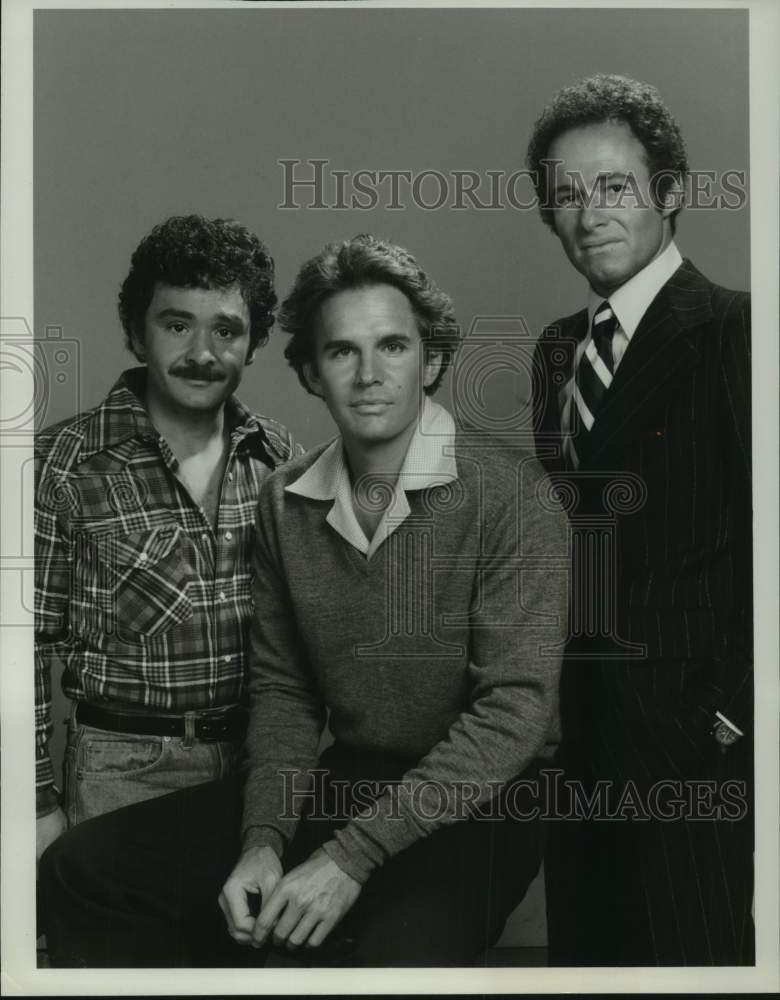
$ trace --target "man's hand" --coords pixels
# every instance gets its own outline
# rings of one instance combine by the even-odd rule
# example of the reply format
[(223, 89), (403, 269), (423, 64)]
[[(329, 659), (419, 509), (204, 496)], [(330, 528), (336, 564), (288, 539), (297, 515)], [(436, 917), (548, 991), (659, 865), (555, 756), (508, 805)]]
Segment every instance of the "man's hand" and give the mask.
[(59, 806), (56, 810), (36, 820), (36, 861), (39, 861), (48, 846), (67, 830), (68, 824), (64, 811)]
[(224, 886), (218, 901), (227, 921), (229, 933), (238, 943), (259, 946), (253, 938), (256, 920), (250, 909), (248, 896), (259, 893), (264, 903), (270, 899), (277, 884), (283, 875), (280, 859), (269, 846), (254, 847), (244, 851)]
[(358, 899), (362, 886), (346, 873), (319, 848), (307, 861), (292, 870), (280, 880), (270, 898), (264, 897), (262, 909), (257, 919), (252, 937), (256, 947), (261, 946), (271, 932), (274, 943), (292, 949), (306, 945), (310, 947), (318, 947)]

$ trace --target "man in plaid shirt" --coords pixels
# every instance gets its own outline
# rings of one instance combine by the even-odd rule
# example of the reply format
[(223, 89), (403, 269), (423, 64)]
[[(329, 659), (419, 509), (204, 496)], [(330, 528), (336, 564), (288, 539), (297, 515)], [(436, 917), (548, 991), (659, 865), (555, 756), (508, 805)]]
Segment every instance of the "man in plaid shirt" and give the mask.
[[(283, 425), (248, 412), (233, 395), (257, 348), (265, 343), (274, 320), (274, 261), (258, 238), (236, 222), (175, 216), (155, 228), (138, 246), (119, 296), (119, 312), (129, 348), (145, 366), (126, 371), (98, 407), (39, 433), (36, 438), (36, 619), (35, 623), (37, 856), (70, 825), (115, 808), (228, 774), (237, 762), (245, 722), (242, 704), (248, 625), (252, 609), (250, 576), (253, 523), (260, 484), (275, 467), (301, 452)], [(56, 658), (64, 664), (63, 690), (72, 701), (62, 803), (56, 788), (47, 742), (51, 734), (51, 662)]]

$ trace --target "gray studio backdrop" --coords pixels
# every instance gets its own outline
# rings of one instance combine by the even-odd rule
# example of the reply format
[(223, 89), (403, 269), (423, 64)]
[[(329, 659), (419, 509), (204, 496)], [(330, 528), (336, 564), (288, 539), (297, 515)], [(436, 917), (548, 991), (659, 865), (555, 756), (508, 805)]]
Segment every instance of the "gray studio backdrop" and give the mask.
[[(243, 10), (40, 11), (35, 14), (35, 334), (68, 341), (66, 372), (51, 380), (47, 406), (38, 413), (40, 426), (97, 404), (132, 358), (125, 350), (116, 314), (116, 295), (137, 241), (167, 215), (193, 212), (240, 219), (267, 241), (277, 262), (279, 293), (287, 292), (298, 265), (328, 241), (371, 231), (408, 247), (453, 299), (464, 331), (480, 316), (521, 317), (531, 338), (550, 320), (582, 306), (584, 286), (535, 212), (515, 207), (532, 196), (528, 183), (517, 183), (510, 197), (500, 181), (522, 167), (530, 126), (553, 90), (593, 71), (621, 72), (656, 84), (683, 127), (692, 168), (699, 171), (748, 170), (748, 13), (724, 10), (251, 9)], [(333, 428), (321, 403), (304, 394), (282, 356), (285, 336), (276, 330), (240, 387), (246, 404), (283, 422), (308, 446), (330, 435)], [(748, 208), (684, 212), (678, 228), (678, 245), (712, 280), (746, 289), (750, 275)], [(482, 387), (490, 417), (527, 430), (528, 381), (520, 365), (488, 376)], [(373, 200), (355, 190), (359, 171), (407, 171), (393, 200), (390, 180), (373, 185), (377, 204), (366, 210), (333, 206)], [(499, 210), (474, 207), (456, 185), (457, 171), (477, 173), (479, 203), (505, 205)], [(309, 179), (322, 169), (321, 208), (311, 208), (314, 189), (288, 186), (290, 179)], [(537, 903), (519, 940), (538, 944), (542, 933)], [(492, 327), (527, 344), (520, 321), (509, 319)], [(434, 209), (413, 204), (412, 185), (421, 200)], [(345, 171), (341, 196), (337, 171)], [(54, 746), (61, 753), (61, 725)]]

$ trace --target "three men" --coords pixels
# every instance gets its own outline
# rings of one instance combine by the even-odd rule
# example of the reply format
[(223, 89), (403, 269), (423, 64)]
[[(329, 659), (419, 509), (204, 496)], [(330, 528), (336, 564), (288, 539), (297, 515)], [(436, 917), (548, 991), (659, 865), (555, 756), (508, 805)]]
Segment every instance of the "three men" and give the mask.
[[(647, 806), (606, 821), (603, 816), (551, 824), (546, 867), (551, 964), (563, 965), (697, 965), (753, 962), (751, 769), (752, 745), (751, 461), (749, 295), (715, 286), (678, 253), (674, 238), (676, 216), (682, 206), (687, 160), (681, 132), (654, 88), (623, 77), (598, 75), (559, 92), (537, 121), (528, 151), (544, 220), (558, 236), (568, 258), (589, 284), (586, 308), (546, 329), (535, 354), (541, 390), (534, 405), (538, 455), (566, 492), (575, 531), (571, 630), (561, 684), (562, 746), (558, 763), (591, 796), (603, 781), (617, 797), (631, 784)], [(736, 794), (739, 807), (728, 810), (727, 794)]]
[[(251, 535), (259, 487), (271, 470), (298, 452), (284, 426), (249, 413), (233, 395), (256, 350), (267, 341), (275, 304), (273, 260), (260, 240), (237, 223), (191, 216), (168, 218), (139, 244), (119, 297), (119, 311), (129, 348), (145, 366), (126, 371), (100, 406), (36, 435), (36, 709), (38, 856), (66, 827), (120, 806), (228, 773), (236, 763), (246, 723), (242, 704), (251, 603), (250, 582)], [(64, 801), (60, 805), (47, 745), (51, 730), (51, 662), (56, 657), (64, 663), (63, 691), (74, 701), (66, 752)]]
[[(241, 806), (238, 781), (215, 782), (105, 817), (69, 833), (46, 854), (42, 866), (52, 958), (61, 964), (116, 965), (239, 964), (255, 954), (230, 942), (256, 947), (263, 962), (267, 947), (308, 948), (309, 962), (367, 966), (468, 964), (495, 940), (540, 864), (539, 824), (534, 818), (536, 762), (551, 753), (558, 739), (556, 707), (560, 652), (566, 629), (566, 520), (533, 456), (507, 450), (482, 435), (466, 436), (432, 399), (458, 344), (451, 303), (405, 250), (365, 235), (327, 248), (303, 267), (281, 313), (292, 338), (286, 353), (305, 387), (324, 399), (341, 435), (271, 477), (261, 493), (257, 521), (247, 769)], [(326, 715), (335, 743), (318, 756)], [(100, 850), (108, 845), (123, 860), (119, 867)]]
[[(324, 397), (341, 437), (272, 477), (262, 494), (258, 512), (247, 778), (206, 785), (104, 818), (69, 834), (46, 855), (43, 868), (55, 962), (96, 965), (239, 964), (250, 951), (231, 946), (215, 902), (217, 895), (232, 938), (242, 945), (307, 948), (313, 962), (374, 965), (465, 964), (494, 939), (539, 862), (535, 824), (507, 821), (507, 803), (555, 736), (554, 687), (564, 599), (549, 560), (566, 552), (563, 526), (534, 462), (463, 435), (425, 393), (437, 386), (453, 350), (450, 307), (407, 254), (393, 246), (362, 237), (326, 250), (303, 268), (284, 310), (289, 357), (306, 387)], [(572, 607), (561, 696), (565, 743), (558, 757), (573, 796), (550, 825), (546, 866), (551, 964), (562, 965), (740, 964), (752, 962), (752, 694), (749, 297), (714, 286), (680, 255), (673, 240), (688, 165), (680, 131), (654, 89), (624, 78), (598, 76), (561, 92), (538, 121), (528, 152), (544, 216), (590, 289), (587, 308), (545, 330), (535, 358), (543, 390), (534, 401), (538, 455), (559, 484), (574, 525)], [(326, 713), (336, 744), (317, 756)], [(618, 814), (601, 813), (603, 788)]]

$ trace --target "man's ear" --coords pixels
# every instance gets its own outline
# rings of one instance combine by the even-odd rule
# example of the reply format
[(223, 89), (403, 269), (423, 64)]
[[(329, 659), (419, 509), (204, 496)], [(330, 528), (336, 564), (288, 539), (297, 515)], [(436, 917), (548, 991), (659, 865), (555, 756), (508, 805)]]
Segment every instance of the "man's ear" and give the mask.
[(256, 352), (256, 348), (251, 348), (248, 353), (245, 362), (245, 366), (248, 366), (252, 364), (255, 358)]
[(684, 202), (684, 190), (683, 185), (679, 178), (675, 177), (671, 181), (663, 196), (660, 200), (660, 210), (661, 214), (664, 218), (668, 218), (682, 207)]
[(138, 334), (134, 327), (132, 327), (129, 335), (131, 344), (134, 352), (140, 360), (145, 360), (145, 350), (143, 340)]
[(441, 351), (433, 352), (426, 351), (425, 358), (426, 358), (423, 373), (423, 383), (424, 387), (431, 386), (438, 376), (441, 370), (443, 362), (443, 355)]
[(303, 372), (307, 385), (312, 393), (322, 399), (324, 396), (321, 389), (321, 385), (316, 366), (313, 362), (306, 362), (303, 366)]

